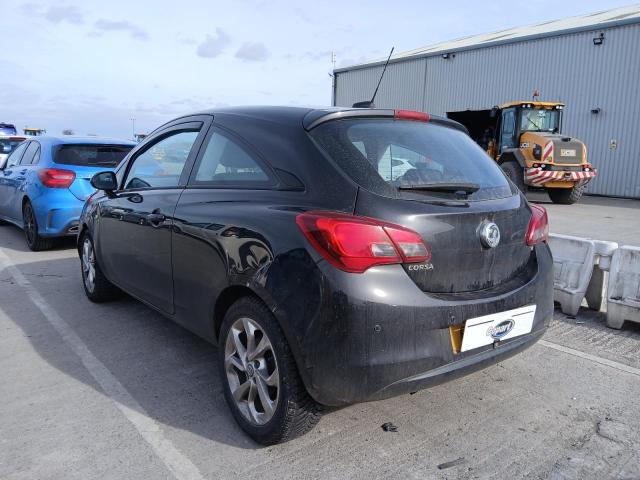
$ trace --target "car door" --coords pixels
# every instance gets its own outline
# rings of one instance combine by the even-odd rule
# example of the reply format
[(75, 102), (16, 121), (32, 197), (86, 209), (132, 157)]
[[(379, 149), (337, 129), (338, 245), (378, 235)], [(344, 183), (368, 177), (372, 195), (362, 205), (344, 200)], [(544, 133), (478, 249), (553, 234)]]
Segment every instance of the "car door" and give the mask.
[(23, 155), (14, 171), (11, 183), (8, 185), (9, 189), (8, 193), (11, 199), (9, 203), (9, 217), (16, 219), (22, 219), (22, 200), (27, 191), (28, 183), (33, 181), (32, 178), (35, 174), (34, 170), (40, 158), (40, 144), (36, 141), (30, 141)]
[(276, 177), (267, 163), (242, 139), (219, 127), (212, 127), (200, 151), (187, 186), (180, 198), (176, 209), (172, 249), (173, 255), (175, 320), (206, 338), (212, 338), (212, 327), (213, 306), (220, 292), (231, 283), (244, 284), (251, 281), (257, 269), (264, 267), (273, 257), (270, 245), (261, 233), (262, 229), (253, 222), (257, 216), (262, 223), (271, 224), (270, 215), (259, 215), (256, 210), (274, 203), (281, 195), (275, 189)]
[(177, 202), (187, 180), (189, 171), (211, 117), (204, 116), (195, 121), (186, 121), (168, 126), (152, 136), (132, 154), (127, 163), (117, 191), (110, 198), (106, 197), (101, 200), (99, 234), (96, 247), (106, 274), (110, 280), (129, 293), (167, 313), (173, 313), (173, 291), (171, 257), (172, 227), (174, 222), (173, 216)]
[(21, 168), (20, 163), (28, 147), (32, 142), (24, 142), (15, 149), (8, 158), (5, 166), (0, 177), (0, 216), (15, 221), (22, 217), (16, 217), (13, 206), (15, 202), (15, 195), (17, 182), (20, 175)]

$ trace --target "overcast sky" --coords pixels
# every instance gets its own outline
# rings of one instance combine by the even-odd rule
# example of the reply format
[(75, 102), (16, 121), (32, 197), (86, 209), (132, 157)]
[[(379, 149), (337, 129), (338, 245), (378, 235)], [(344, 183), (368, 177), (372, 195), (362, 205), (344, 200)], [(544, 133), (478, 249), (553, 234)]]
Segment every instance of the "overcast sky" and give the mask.
[(136, 118), (135, 131), (145, 132), (178, 115), (216, 106), (250, 104), (329, 105), (331, 98), (331, 52), (336, 51), (338, 67), (384, 57), (393, 45), (400, 52), (455, 38), (609, 9), (633, 3), (628, 1), (602, 0), (529, 0), (519, 5), (513, 1), (448, 1), (392, 0), (319, 1), (111, 0), (52, 0), (4, 3), (0, 14), (2, 47), (0, 66), (0, 121), (44, 128), (57, 135), (66, 127), (78, 132), (131, 138), (131, 118)]

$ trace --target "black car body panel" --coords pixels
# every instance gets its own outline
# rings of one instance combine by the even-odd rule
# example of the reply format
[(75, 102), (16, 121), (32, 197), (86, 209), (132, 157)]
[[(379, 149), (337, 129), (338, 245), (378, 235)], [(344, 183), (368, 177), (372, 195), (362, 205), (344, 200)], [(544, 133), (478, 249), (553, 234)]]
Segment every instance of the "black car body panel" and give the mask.
[[(122, 188), (115, 192), (98, 192), (87, 201), (82, 215), (80, 237), (87, 232), (94, 240), (96, 253), (108, 280), (192, 331), (215, 343), (225, 309), (239, 296), (249, 294), (260, 298), (275, 315), (288, 341), (307, 390), (316, 401), (328, 405), (343, 405), (410, 392), (468, 373), (516, 353), (535, 342), (547, 326), (553, 311), (552, 257), (545, 242), (530, 248), (523, 243), (531, 210), (518, 192), (506, 198), (478, 202), (450, 201), (425, 202), (381, 197), (359, 186), (320, 150), (305, 128), (334, 111), (297, 108), (245, 107), (204, 113), (178, 119), (156, 130), (124, 160), (117, 174)], [(415, 229), (433, 246), (433, 271), (412, 271), (405, 265), (381, 265), (357, 274), (338, 270), (310, 245), (295, 221), (298, 214), (321, 209), (378, 218)], [(131, 189), (122, 192), (129, 163), (168, 131), (199, 122), (198, 133), (176, 187)], [(448, 327), (472, 318), (528, 305), (537, 304), (532, 333), (459, 354), (453, 353)], [(240, 183), (214, 187), (195, 183), (195, 168), (202, 160), (208, 140), (216, 133), (232, 140), (253, 158), (268, 178), (261, 187), (249, 187)], [(503, 231), (504, 244), (490, 252), (477, 241), (477, 228), (483, 219), (494, 220)], [(463, 272), (458, 266), (466, 264), (469, 271)]]
[[(480, 296), (472, 299), (464, 295), (450, 295), (445, 298), (426, 295), (408, 277), (401, 266), (395, 265), (373, 268), (364, 273), (357, 283), (346, 273), (322, 267), (317, 289), (323, 292), (322, 300), (311, 304), (289, 307), (286, 317), (305, 319), (300, 338), (307, 363), (303, 370), (311, 373), (307, 387), (314, 398), (327, 405), (343, 405), (355, 402), (385, 398), (401, 393), (412, 392), (447, 380), (507, 357), (534, 343), (546, 328), (553, 314), (552, 285), (552, 258), (546, 245), (535, 249), (539, 267), (532, 278), (510, 292)], [(531, 334), (460, 354), (452, 353), (448, 326), (460, 323), (467, 319), (512, 309), (535, 302), (538, 306)], [(434, 375), (432, 371), (439, 368), (443, 369)], [(483, 364), (475, 367), (476, 360)]]
[[(461, 202), (457, 205), (440, 206), (408, 200), (394, 199), (378, 196), (363, 190), (359, 196), (355, 214), (391, 221), (405, 226), (419, 233), (431, 247), (434, 253), (431, 262), (433, 268), (428, 270), (411, 270), (406, 266), (407, 274), (427, 293), (457, 293), (483, 290), (505, 283), (522, 273), (526, 268), (531, 256), (531, 250), (523, 241), (528, 227), (529, 215), (523, 215), (520, 209), (528, 210), (523, 196), (517, 194), (507, 198), (475, 202)], [(496, 248), (484, 248), (479, 239), (477, 229), (485, 221), (495, 222), (501, 230), (501, 242)], [(459, 266), (464, 266), (464, 276), (460, 271)]]

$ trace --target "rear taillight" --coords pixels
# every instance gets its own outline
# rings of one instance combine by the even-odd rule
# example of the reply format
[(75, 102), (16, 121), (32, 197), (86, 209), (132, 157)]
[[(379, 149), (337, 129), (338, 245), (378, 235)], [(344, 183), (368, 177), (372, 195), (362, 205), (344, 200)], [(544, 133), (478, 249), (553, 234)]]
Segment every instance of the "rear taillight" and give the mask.
[(428, 246), (417, 233), (403, 227), (365, 217), (360, 217), (337, 212), (307, 212), (297, 216), (296, 221), (303, 233), (315, 249), (334, 266), (347, 272), (360, 273), (376, 265), (425, 262), (431, 259), (431, 252)]
[(75, 179), (75, 172), (68, 170), (48, 168), (46, 169), (42, 169), (38, 171), (38, 177), (44, 186), (50, 188), (68, 188), (72, 184)]
[(530, 246), (547, 241), (549, 232), (548, 218), (546, 210), (544, 207), (536, 205), (531, 205), (532, 215), (529, 224), (526, 236), (526, 244)]
[(428, 122), (430, 119), (430, 115), (427, 113), (409, 110), (394, 110), (394, 118), (399, 119), (419, 121)]

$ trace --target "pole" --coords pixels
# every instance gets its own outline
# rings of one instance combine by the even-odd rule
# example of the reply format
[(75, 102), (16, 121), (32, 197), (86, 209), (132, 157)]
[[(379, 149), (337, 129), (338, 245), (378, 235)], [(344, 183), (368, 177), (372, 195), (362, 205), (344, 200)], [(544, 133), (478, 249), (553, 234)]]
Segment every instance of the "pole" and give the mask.
[(132, 126), (132, 140), (135, 140), (135, 118), (131, 118)]
[(332, 79), (331, 96), (331, 105), (335, 106), (336, 105), (335, 101), (336, 101), (335, 95), (336, 83), (335, 75), (336, 61), (336, 52), (332, 50), (331, 55), (331, 60), (333, 68), (331, 73), (330, 75)]

